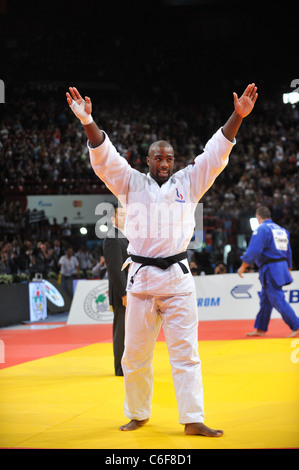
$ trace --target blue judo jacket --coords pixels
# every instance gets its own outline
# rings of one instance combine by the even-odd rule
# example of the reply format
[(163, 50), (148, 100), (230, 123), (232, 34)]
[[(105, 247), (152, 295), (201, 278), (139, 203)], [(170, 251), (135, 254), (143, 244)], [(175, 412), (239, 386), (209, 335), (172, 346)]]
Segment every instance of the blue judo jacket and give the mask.
[[(249, 264), (255, 263), (259, 269), (259, 277), (262, 284), (264, 286), (266, 275), (270, 275), (273, 281), (280, 287), (284, 285), (290, 284), (293, 280), (288, 269), (292, 267), (292, 254), (289, 237), (289, 232), (285, 229), (274, 223), (271, 219), (266, 219), (253, 233), (245, 254), (240, 258), (245, 262)], [(281, 260), (284, 259), (285, 261), (274, 262), (276, 260)]]

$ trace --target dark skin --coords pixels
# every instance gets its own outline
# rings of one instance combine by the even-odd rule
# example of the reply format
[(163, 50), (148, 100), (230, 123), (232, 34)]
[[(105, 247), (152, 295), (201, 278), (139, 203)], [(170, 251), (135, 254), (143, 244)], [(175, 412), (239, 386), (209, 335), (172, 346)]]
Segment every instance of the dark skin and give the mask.
[[(162, 141), (158, 141), (151, 145), (147, 159), (150, 175), (160, 186), (169, 180), (172, 174), (174, 165), (174, 152), (172, 147), (168, 142)], [(232, 142), (236, 135), (244, 118), (252, 111), (258, 96), (257, 92), (257, 88), (253, 82), (252, 84), (248, 85), (240, 99), (235, 92), (233, 93), (234, 105), (234, 111), (222, 128), (222, 131), (225, 137)], [(66, 94), (68, 105), (72, 107), (73, 101), (78, 105), (82, 105), (84, 112), (76, 110), (75, 115), (82, 121), (87, 115), (91, 115), (92, 109), (92, 103), (88, 96), (84, 100), (76, 88), (70, 87)], [(219, 437), (223, 435), (223, 431), (209, 428), (203, 423), (196, 422), (185, 424), (185, 435), (202, 435), (210, 437)], [(94, 121), (84, 126), (85, 131), (91, 147), (95, 148), (99, 146), (104, 142), (105, 135), (98, 127)], [(141, 420), (132, 419), (132, 420), (118, 429), (124, 431), (134, 431), (147, 423), (149, 419)]]
[(149, 171), (151, 176), (160, 186), (166, 182), (169, 179), (173, 172), (174, 162), (174, 151), (172, 147), (168, 142), (164, 141), (157, 141), (150, 146), (149, 151), (149, 155), (147, 158), (147, 163), (149, 167)]

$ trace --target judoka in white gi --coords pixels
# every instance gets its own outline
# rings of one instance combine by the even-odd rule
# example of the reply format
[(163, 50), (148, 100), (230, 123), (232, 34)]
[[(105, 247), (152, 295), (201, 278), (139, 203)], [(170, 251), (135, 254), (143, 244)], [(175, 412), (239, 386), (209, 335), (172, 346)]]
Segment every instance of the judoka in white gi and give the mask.
[(146, 175), (132, 168), (125, 159), (121, 157), (105, 132), (99, 129), (92, 117), (92, 104), (89, 97), (82, 97), (76, 88), (71, 87), (67, 93), (67, 102), (84, 127), (87, 136), (91, 163), (95, 172), (127, 210), (125, 233), (129, 241), (128, 252), (130, 267), (128, 276), (125, 333), (125, 348), (122, 362), (125, 386), (125, 416), (131, 420), (119, 429), (126, 431), (134, 430), (147, 422), (151, 414), (153, 383), (152, 361), (156, 338), (162, 325), (169, 354), (179, 414), (179, 422), (185, 426), (185, 433), (219, 437), (224, 431), (211, 429), (204, 424), (204, 407), (201, 364), (198, 352), (198, 318), (194, 280), (188, 268), (186, 250), (192, 236), (195, 224), (194, 213), (198, 202), (227, 164), (230, 152), (235, 143), (235, 137), (243, 120), (252, 110), (257, 98), (257, 88), (253, 82), (246, 89), (240, 98), (234, 93), (234, 111), (224, 126), (216, 132), (206, 145), (202, 154), (197, 156), (193, 164), (173, 174), (174, 160), (174, 151), (170, 143), (163, 141), (155, 142), (150, 146), (147, 161), (150, 172)]

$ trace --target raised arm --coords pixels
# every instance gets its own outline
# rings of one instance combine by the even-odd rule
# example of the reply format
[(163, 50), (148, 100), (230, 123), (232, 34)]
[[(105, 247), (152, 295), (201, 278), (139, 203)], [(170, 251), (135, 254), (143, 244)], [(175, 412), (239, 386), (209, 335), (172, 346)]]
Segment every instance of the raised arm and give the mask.
[(125, 158), (121, 157), (116, 148), (114, 147), (106, 133), (98, 128), (92, 117), (92, 104), (90, 98), (86, 96), (83, 98), (75, 87), (70, 87), (66, 95), (68, 104), (76, 116), (81, 122), (84, 127), (86, 135), (88, 139), (88, 147), (91, 165), (96, 175), (104, 182), (106, 186), (121, 202), (125, 207), (126, 203), (126, 197), (128, 190), (132, 169)]
[(83, 125), (88, 139), (91, 147), (95, 148), (102, 144), (105, 138), (104, 133), (100, 130), (95, 122), (94, 122), (91, 114), (92, 110), (92, 104), (90, 98), (86, 96), (84, 100), (78, 90), (74, 87), (69, 88), (70, 93), (68, 92), (66, 93), (67, 101), (70, 107), (76, 116), (80, 120)]
[(244, 118), (250, 114), (254, 106), (258, 96), (257, 92), (257, 88), (253, 82), (252, 84), (248, 85), (243, 94), (239, 99), (235, 92), (233, 93), (234, 101), (234, 111), (224, 126), (223, 125), (222, 131), (225, 137), (232, 142), (234, 139), (237, 133)]

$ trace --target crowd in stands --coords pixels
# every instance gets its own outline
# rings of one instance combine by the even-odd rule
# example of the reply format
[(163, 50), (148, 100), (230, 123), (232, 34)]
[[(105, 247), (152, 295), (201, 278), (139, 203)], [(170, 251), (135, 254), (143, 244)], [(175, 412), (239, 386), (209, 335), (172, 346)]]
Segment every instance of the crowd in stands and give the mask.
[[(283, 104), (263, 101), (256, 108), (254, 116), (244, 123), (237, 137), (237, 145), (232, 149), (229, 165), (202, 199), (206, 230), (206, 242), (212, 246), (210, 265), (214, 265), (226, 244), (238, 245), (238, 235), (243, 234), (248, 242), (251, 232), (248, 219), (254, 215), (256, 206), (260, 204), (270, 207), (273, 220), (290, 230), (295, 264), (298, 268), (298, 250), (295, 243), (299, 236), (299, 188), (298, 181), (299, 151), (298, 108)], [(23, 213), (17, 200), (9, 199), (9, 195), (32, 193), (68, 194), (106, 192), (105, 186), (94, 174), (89, 162), (85, 135), (80, 124), (66, 107), (59, 102), (24, 100), (8, 113), (0, 131), (0, 169), (3, 183), (2, 200), (0, 206), (0, 232), (23, 251), (22, 243), (30, 236), (31, 242), (53, 244), (58, 237), (56, 224), (46, 220), (37, 224), (28, 224), (28, 213)], [(224, 121), (224, 112), (207, 105), (199, 110), (177, 105), (156, 107), (152, 104), (136, 103), (129, 107), (123, 101), (113, 108), (95, 103), (93, 115), (102, 128), (106, 130), (121, 155), (135, 168), (143, 172), (147, 172), (146, 159), (148, 146), (154, 141), (162, 138), (171, 142), (175, 150), (177, 170), (187, 165), (203, 150), (205, 142)], [(20, 108), (25, 112), (19, 113)]]
[[(237, 244), (237, 234), (250, 235), (249, 217), (254, 215), (256, 204), (263, 204), (271, 208), (273, 219), (288, 228), (293, 239), (298, 239), (299, 225), (299, 200), (298, 181), (299, 149), (298, 108), (286, 106), (281, 103), (262, 102), (256, 109), (255, 114), (240, 130), (237, 144), (232, 151), (229, 164), (210, 191), (203, 197), (204, 216), (217, 217), (213, 232), (215, 240), (213, 244), (221, 249), (226, 243)], [(82, 127), (61, 103), (30, 101), (22, 100), (9, 114), (3, 122), (0, 132), (0, 168), (3, 185), (2, 202), (0, 206), (0, 226), (2, 233), (16, 235), (27, 228), (26, 218), (17, 202), (8, 202), (9, 193), (54, 193), (58, 194), (104, 192), (105, 188), (102, 182), (96, 178), (90, 166), (85, 137)], [(175, 149), (177, 170), (187, 165), (202, 151), (205, 141), (224, 121), (223, 112), (208, 106), (198, 111), (191, 108), (175, 106), (156, 108), (150, 104), (136, 104), (128, 109), (123, 102), (111, 109), (95, 105), (94, 117), (107, 132), (122, 156), (135, 168), (143, 172), (147, 171), (145, 159), (150, 143), (161, 138), (170, 141)], [(46, 224), (39, 227), (39, 241), (48, 241), (46, 230), (50, 228)], [(20, 114), (17, 109), (25, 111)]]
[[(232, 111), (232, 91), (242, 92), (247, 83), (243, 79), (222, 81), (216, 99), (205, 95), (204, 86), (195, 88), (196, 83), (206, 84), (201, 74), (211, 63), (204, 47), (200, 51), (191, 40), (187, 55), (172, 47), (172, 56), (166, 48), (161, 50), (156, 43), (143, 46), (143, 52), (150, 54), (140, 77), (129, 72), (133, 62), (125, 50), (136, 46), (135, 56), (139, 50), (133, 34), (127, 44), (119, 36), (113, 46), (114, 57), (105, 62), (102, 55), (97, 61), (98, 73), (94, 67), (94, 55), (88, 56), (82, 40), (76, 53), (69, 54), (75, 36), (58, 30), (51, 40), (40, 30), (36, 33), (43, 41), (38, 41), (25, 32), (12, 35), (6, 29), (6, 64), (11, 77), (17, 77), (16, 63), (23, 64), (22, 70), (25, 86), (1, 107), (0, 136), (0, 168), (1, 180), (0, 203), (0, 273), (5, 274), (24, 272), (31, 276), (38, 268), (39, 272), (59, 272), (58, 259), (73, 240), (62, 235), (61, 222), (44, 220), (34, 224), (28, 224), (30, 214), (22, 209), (17, 196), (29, 194), (94, 194), (107, 192), (105, 186), (95, 175), (90, 165), (84, 130), (67, 106), (64, 89), (54, 80), (59, 69), (68, 70), (67, 80), (72, 69), (81, 82), (87, 74), (100, 82), (120, 85), (113, 90), (89, 90), (83, 86), (82, 93), (91, 95), (93, 103), (93, 116), (98, 125), (106, 131), (121, 155), (137, 170), (147, 172), (146, 157), (149, 145), (157, 139), (167, 140), (174, 146), (176, 171), (184, 167), (202, 152), (206, 142), (227, 119)], [(253, 114), (243, 123), (237, 137), (237, 144), (231, 152), (229, 164), (203, 198), (205, 238), (204, 249), (193, 253), (192, 260), (197, 274), (216, 272), (218, 260), (225, 264), (226, 272), (236, 272), (243, 247), (239, 242), (241, 234), (248, 243), (251, 233), (249, 218), (255, 216), (256, 205), (266, 205), (272, 210), (272, 219), (290, 231), (294, 268), (299, 270), (299, 184), (298, 179), (299, 157), (299, 105), (285, 105), (280, 96), (266, 97), (261, 93)], [(106, 275), (100, 241), (93, 250), (83, 251), (88, 257), (88, 265), (79, 266), (83, 272), (91, 271), (100, 263), (99, 277)], [(40, 48), (42, 43), (48, 54), (37, 54), (39, 61), (34, 64), (32, 50)], [(243, 44), (237, 43), (233, 58), (242, 60)], [(194, 101), (186, 86), (186, 73), (196, 93)], [(41, 85), (31, 82), (32, 70), (38, 70)], [(228, 259), (224, 258), (224, 247), (231, 244), (232, 252)], [(179, 37), (173, 36), (167, 39), (169, 44), (175, 40), (179, 48)], [(179, 54), (185, 65), (178, 68), (176, 59)], [(84, 258), (77, 245), (74, 251), (77, 256)], [(217, 53), (217, 46), (211, 43), (211, 52)], [(170, 85), (176, 71), (176, 87)], [(83, 61), (84, 68), (78, 68), (78, 61)], [(84, 36), (85, 41), (92, 42), (89, 35)], [(61, 66), (68, 57), (68, 67)], [(30, 69), (24, 66), (30, 61)], [(216, 58), (221, 61), (220, 52)], [(123, 66), (118, 74), (119, 64)], [(122, 80), (125, 84), (121, 90)]]
[[(58, 238), (49, 241), (33, 240), (31, 239), (21, 240), (18, 236), (10, 242), (5, 241), (0, 243), (0, 275), (2, 283), (13, 282), (19, 282), (32, 279), (39, 273), (45, 278), (53, 279), (57, 280), (60, 272), (60, 261), (63, 255), (67, 253), (68, 248), (72, 246), (69, 242), (65, 243)], [(72, 255), (76, 257), (79, 263), (79, 270), (74, 272), (74, 277), (103, 279), (107, 277), (107, 273), (104, 258), (102, 254), (102, 250), (100, 246), (96, 247), (92, 250), (87, 250), (86, 246), (83, 245)], [(8, 274), (9, 281), (6, 280)]]

